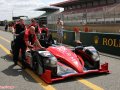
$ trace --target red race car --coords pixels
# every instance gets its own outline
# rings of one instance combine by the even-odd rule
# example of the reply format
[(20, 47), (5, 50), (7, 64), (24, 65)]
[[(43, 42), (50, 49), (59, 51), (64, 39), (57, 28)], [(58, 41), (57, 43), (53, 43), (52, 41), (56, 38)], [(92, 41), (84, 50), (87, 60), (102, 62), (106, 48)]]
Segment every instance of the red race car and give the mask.
[[(108, 67), (108, 63), (100, 64), (100, 57), (98, 51), (92, 46), (84, 46), (80, 44), (75, 47), (70, 48), (70, 47), (53, 44), (50, 44), (50, 46), (47, 46), (49, 45), (48, 43), (46, 48), (47, 49), (39, 49), (35, 47), (32, 49), (31, 50), (29, 49), (26, 50), (26, 64), (30, 66), (40, 77), (41, 78), (47, 83), (51, 83), (58, 80), (62, 80), (68, 77), (84, 75), (90, 73), (109, 73)], [(12, 40), (11, 47), (11, 53), (14, 49), (14, 43)]]
[(82, 47), (84, 46), (79, 46), (71, 48), (69, 48), (64, 46), (56, 45), (52, 45), (54, 46), (50, 46), (44, 50), (37, 49), (27, 50), (26, 53), (26, 62), (40, 77), (41, 78), (47, 83), (51, 83), (58, 80), (62, 80), (68, 77), (84, 75), (90, 73), (109, 73), (108, 67), (108, 63), (103, 63), (105, 64), (100, 65), (100, 59), (98, 51), (92, 46)]

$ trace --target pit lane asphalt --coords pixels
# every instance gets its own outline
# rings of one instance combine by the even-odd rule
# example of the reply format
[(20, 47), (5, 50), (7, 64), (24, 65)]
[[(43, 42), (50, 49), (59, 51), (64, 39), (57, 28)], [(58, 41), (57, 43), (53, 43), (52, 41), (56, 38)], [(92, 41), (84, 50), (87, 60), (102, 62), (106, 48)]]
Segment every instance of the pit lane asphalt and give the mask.
[[(13, 65), (12, 58), (8, 56), (4, 50), (0, 49), (0, 86), (14, 86), (14, 88), (13, 90), (47, 90), (65, 90), (92, 90), (92, 89), (96, 90), (100, 89), (99, 90), (105, 89), (103, 90), (119, 90), (120, 86), (120, 77), (119, 79), (120, 73), (120, 59), (113, 58), (101, 55), (101, 62), (108, 62), (109, 64), (109, 68), (111, 72), (111, 74), (92, 75), (85, 75), (84, 77), (80, 77), (68, 78), (68, 79), (56, 82), (50, 85), (51, 87), (48, 89), (49, 88), (44, 88), (41, 86), (42, 85), (42, 82), (36, 82), (37, 81), (33, 79), (34, 77), (33, 75), (32, 77), (24, 70), (22, 70), (20, 66), (17, 66), (13, 67)], [(0, 38), (0, 44), (2, 45), (9, 50), (10, 50), (10, 45), (9, 41), (13, 40), (12, 39), (12, 34), (8, 32), (0, 31), (0, 37), (4, 37), (2, 38)], [(41, 83), (41, 85), (40, 85), (39, 83)], [(47, 87), (47, 85), (45, 86)], [(3, 39), (4, 38), (6, 39)]]

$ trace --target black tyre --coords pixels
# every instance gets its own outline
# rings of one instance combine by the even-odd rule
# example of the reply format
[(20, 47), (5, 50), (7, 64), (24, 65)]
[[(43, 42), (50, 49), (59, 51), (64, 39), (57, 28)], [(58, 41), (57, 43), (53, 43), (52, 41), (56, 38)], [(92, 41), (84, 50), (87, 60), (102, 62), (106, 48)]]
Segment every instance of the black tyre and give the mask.
[(35, 73), (39, 75), (43, 74), (44, 69), (43, 71), (44, 67), (43, 66), (42, 60), (38, 53), (35, 52), (33, 55), (33, 60), (32, 64), (33, 62), (33, 67), (32, 67)]

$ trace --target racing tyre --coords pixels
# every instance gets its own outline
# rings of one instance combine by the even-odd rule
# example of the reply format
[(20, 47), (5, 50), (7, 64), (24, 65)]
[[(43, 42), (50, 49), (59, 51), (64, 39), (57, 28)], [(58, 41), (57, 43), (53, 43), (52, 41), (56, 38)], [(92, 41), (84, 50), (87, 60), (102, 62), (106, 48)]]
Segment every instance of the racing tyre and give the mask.
[(33, 62), (33, 67), (32, 67), (35, 73), (39, 75), (43, 74), (43, 65), (42, 60), (38, 53), (35, 52), (33, 55), (33, 60), (32, 64)]

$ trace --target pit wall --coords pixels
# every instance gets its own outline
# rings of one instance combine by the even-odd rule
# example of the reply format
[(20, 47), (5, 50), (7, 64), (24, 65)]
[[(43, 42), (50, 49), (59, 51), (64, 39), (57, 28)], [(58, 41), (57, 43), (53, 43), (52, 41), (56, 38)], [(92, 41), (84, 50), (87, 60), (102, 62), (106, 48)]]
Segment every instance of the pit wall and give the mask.
[[(79, 39), (83, 44), (84, 45), (91, 46), (91, 45), (95, 47), (98, 51), (105, 53), (111, 54), (113, 55), (120, 56), (120, 34), (112, 33), (107, 33), (91, 32), (78, 32), (77, 34), (73, 31), (64, 30), (64, 32), (63, 43), (66, 44), (74, 46), (74, 41)], [(56, 32), (58, 31), (55, 30), (51, 30), (51, 32), (53, 36), (53, 38), (57, 40), (57, 36)]]

